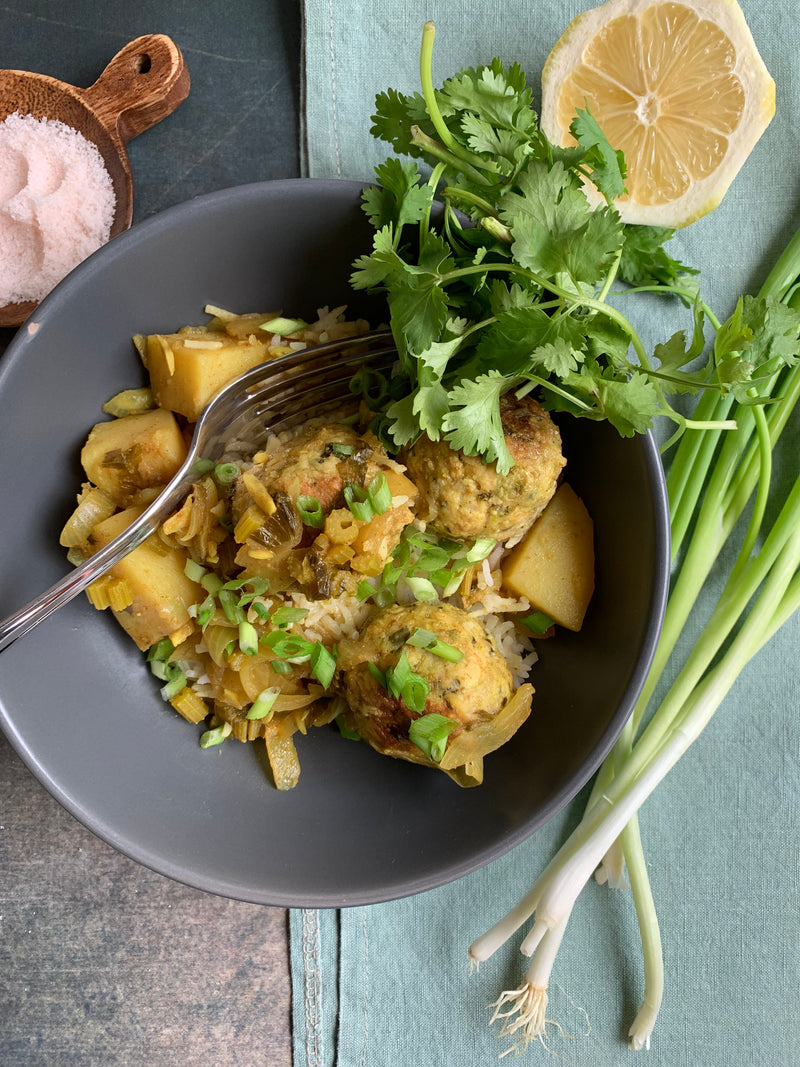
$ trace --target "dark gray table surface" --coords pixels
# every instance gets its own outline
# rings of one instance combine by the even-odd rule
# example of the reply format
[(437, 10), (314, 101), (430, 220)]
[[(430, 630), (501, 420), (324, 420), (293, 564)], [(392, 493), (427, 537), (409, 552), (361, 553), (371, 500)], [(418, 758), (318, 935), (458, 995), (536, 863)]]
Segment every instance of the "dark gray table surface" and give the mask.
[[(178, 1063), (216, 1067), (285, 1067), (291, 1063), (291, 1031), (286, 912), (213, 897), (175, 883), (124, 858), (81, 826), (44, 790), (0, 734), (0, 1063), (4, 1067), (80, 1065), (171, 1067)], [(44, 73), (76, 86), (89, 87), (118, 49), (142, 33), (168, 33), (182, 50), (193, 82), (189, 96), (173, 115), (128, 145), (136, 189), (134, 223), (195, 195), (242, 183), (299, 175), (300, 8), (293, 0), (47, 0), (9, 0), (0, 6), (0, 67)], [(15, 331), (0, 329), (0, 359)]]

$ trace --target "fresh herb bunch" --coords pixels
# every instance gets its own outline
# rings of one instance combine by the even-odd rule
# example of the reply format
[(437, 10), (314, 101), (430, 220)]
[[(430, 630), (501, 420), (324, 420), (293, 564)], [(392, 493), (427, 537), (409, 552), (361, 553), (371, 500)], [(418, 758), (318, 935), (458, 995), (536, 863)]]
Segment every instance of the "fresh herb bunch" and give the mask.
[[(797, 317), (773, 300), (742, 301), (705, 356), (705, 309), (692, 270), (669, 256), (663, 247), (674, 231), (623, 224), (613, 201), (625, 192), (625, 165), (588, 110), (578, 112), (570, 128), (577, 144), (567, 149), (554, 145), (543, 135), (521, 67), (494, 59), (489, 65), (464, 69), (435, 89), (432, 80), (433, 23), (425, 24), (420, 60), (422, 94), (405, 95), (392, 89), (378, 95), (372, 133), (408, 159), (389, 158), (375, 169), (378, 184), (363, 191), (363, 207), (375, 229), (372, 251), (354, 262), (353, 288), (385, 292), (401, 370), (382, 402), (376, 428), (397, 447), (409, 444), (423, 432), (508, 471), (512, 465), (499, 415), (499, 398), (511, 389), (521, 396), (534, 390), (546, 409), (609, 422), (625, 437), (647, 430), (660, 415), (677, 424), (672, 443), (687, 427), (708, 428), (708, 423), (687, 418), (671, 405), (671, 397), (710, 388), (746, 401), (753, 385), (791, 361)], [(691, 312), (691, 329), (675, 333), (650, 356), (635, 328), (607, 299), (617, 279), (632, 289), (675, 294)], [(602, 207), (592, 207), (584, 191), (587, 180), (606, 198)]]

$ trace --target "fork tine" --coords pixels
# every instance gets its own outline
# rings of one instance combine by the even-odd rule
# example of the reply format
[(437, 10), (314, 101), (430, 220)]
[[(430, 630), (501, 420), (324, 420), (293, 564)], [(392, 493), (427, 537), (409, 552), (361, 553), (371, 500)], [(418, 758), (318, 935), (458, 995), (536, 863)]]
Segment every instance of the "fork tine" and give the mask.
[(374, 349), (368, 346), (371, 337), (349, 340), (344, 350), (339, 342), (313, 347), (260, 366), (233, 383), (210, 406), (198, 422), (195, 435), (198, 455), (212, 459), (233, 440), (245, 442), (253, 450), (270, 431), (313, 416), (321, 409), (351, 397), (350, 383), (357, 367), (366, 363), (373, 369), (382, 373), (388, 373), (397, 357), (396, 347), (383, 342), (384, 334), (377, 334), (380, 342)]

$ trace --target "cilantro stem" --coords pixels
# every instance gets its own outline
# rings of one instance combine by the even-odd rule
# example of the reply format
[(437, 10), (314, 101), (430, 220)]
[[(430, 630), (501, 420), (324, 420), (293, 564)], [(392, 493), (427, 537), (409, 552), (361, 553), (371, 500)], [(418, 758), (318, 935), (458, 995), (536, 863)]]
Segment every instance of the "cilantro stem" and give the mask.
[[(465, 149), (454, 137), (445, 122), (438, 105), (432, 78), (432, 59), (435, 36), (435, 23), (431, 19), (424, 24), (420, 52), (420, 81), (428, 114), (445, 148), (454, 156), (467, 165), (474, 174), (474, 168), (496, 171), (495, 165), (484, 160)], [(482, 182), (488, 184), (485, 178), (481, 177)]]
[(488, 216), (497, 218), (497, 212), (491, 203), (477, 194), (471, 191), (448, 186), (441, 189), (441, 196), (448, 200), (458, 200), (479, 208)]
[(411, 127), (411, 143), (423, 150), (449, 167), (467, 175), (474, 181), (487, 187), (491, 184), (490, 180), (462, 156), (444, 146), (428, 135), (419, 126), (415, 125)]

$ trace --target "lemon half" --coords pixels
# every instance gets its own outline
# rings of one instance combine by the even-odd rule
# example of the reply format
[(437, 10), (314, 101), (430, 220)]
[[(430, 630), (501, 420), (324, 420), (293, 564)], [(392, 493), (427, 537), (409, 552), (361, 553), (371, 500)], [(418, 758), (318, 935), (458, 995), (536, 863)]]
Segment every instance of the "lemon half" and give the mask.
[[(541, 127), (552, 142), (565, 146), (574, 143), (568, 130), (577, 109), (588, 107), (614, 148), (624, 151), (627, 166), (626, 193), (616, 204), (625, 222), (678, 228), (688, 225), (717, 206), (775, 113), (775, 86), (760, 56), (741, 9), (734, 0), (611, 0), (576, 17), (555, 45), (543, 67)], [(593, 200), (599, 200), (595, 189), (586, 189)]]

